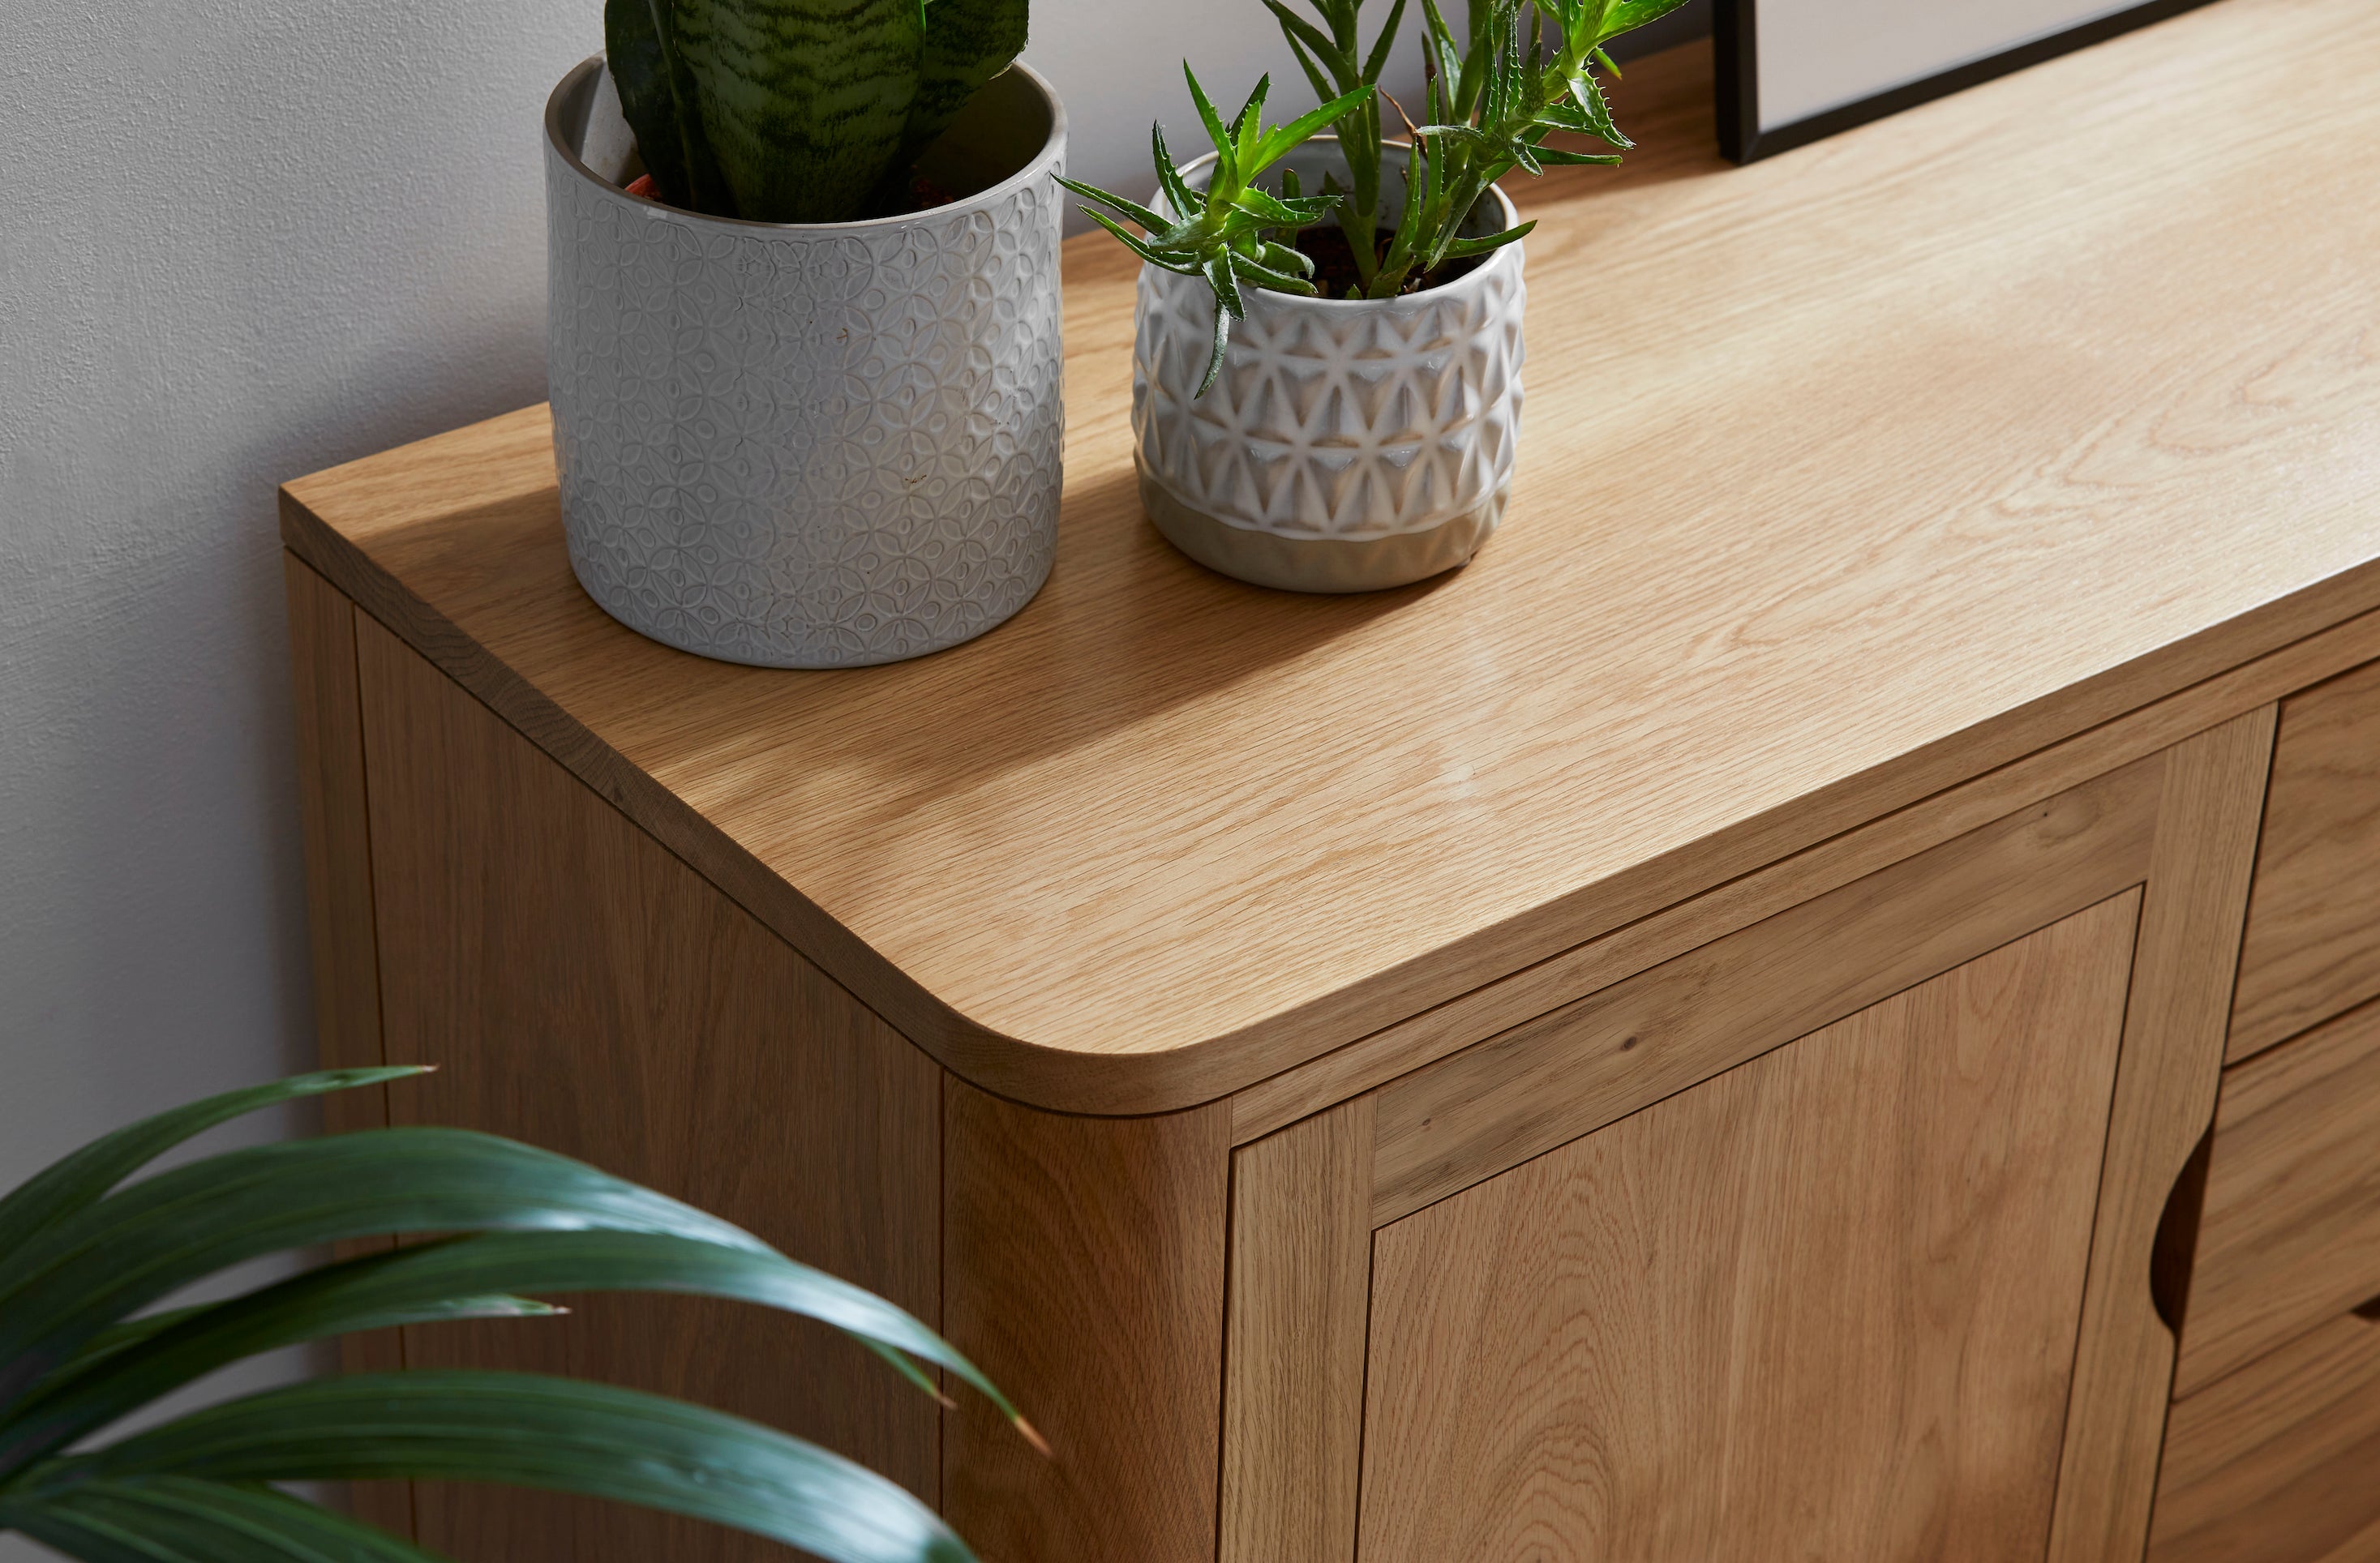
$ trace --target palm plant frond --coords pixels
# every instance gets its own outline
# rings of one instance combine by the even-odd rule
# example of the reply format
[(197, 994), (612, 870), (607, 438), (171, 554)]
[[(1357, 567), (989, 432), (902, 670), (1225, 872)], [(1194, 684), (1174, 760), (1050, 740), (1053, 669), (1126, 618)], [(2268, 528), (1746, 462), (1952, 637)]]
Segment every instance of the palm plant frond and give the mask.
[[(130, 1126), (72, 1154), (0, 1201), (0, 1532), (15, 1529), (85, 1563), (250, 1563), (261, 1559), (420, 1560), (419, 1548), (258, 1484), (308, 1479), (438, 1477), (497, 1481), (618, 1498), (751, 1531), (840, 1563), (950, 1563), (971, 1555), (930, 1510), (889, 1480), (787, 1435), (705, 1408), (613, 1387), (520, 1374), (422, 1373), (341, 1377), (246, 1397), (95, 1448), (89, 1441), (172, 1391), (261, 1351), (370, 1328), (559, 1312), (533, 1294), (611, 1290), (674, 1292), (742, 1301), (816, 1319), (858, 1340), (924, 1392), (940, 1395), (925, 1369), (937, 1368), (988, 1397), (1028, 1438), (1038, 1439), (984, 1375), (929, 1327), (874, 1294), (794, 1261), (733, 1224), (571, 1159), (483, 1133), (436, 1128), (389, 1129), (236, 1150), (126, 1182), (161, 1153), (232, 1117), (308, 1095), (385, 1084), (419, 1071), (390, 1069), (318, 1073), (211, 1098)], [(184, 1286), (258, 1255), (369, 1236), (427, 1230), (446, 1235), (317, 1267), (212, 1304), (143, 1313)]]

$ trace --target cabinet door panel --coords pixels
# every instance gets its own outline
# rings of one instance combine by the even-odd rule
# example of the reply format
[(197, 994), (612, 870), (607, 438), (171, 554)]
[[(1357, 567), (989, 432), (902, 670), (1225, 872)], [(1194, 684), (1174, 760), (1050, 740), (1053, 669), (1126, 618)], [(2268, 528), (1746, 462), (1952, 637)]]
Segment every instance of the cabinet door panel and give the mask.
[(1387, 1227), (1376, 1235), (1360, 1534), (1362, 1563), (1890, 1557), (1998, 1559), (2038, 1555), (2046, 1544), (2139, 898), (2134, 891), (2104, 902)]

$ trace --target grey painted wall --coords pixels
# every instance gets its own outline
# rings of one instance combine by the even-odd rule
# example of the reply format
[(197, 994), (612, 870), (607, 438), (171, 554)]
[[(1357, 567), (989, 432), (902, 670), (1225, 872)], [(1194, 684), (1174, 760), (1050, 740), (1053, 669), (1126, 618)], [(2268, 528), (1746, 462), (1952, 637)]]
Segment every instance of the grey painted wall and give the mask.
[[(311, 1048), (273, 487), (279, 479), (540, 399), (543, 261), (536, 118), (550, 83), (600, 42), (600, 0), (408, 0), (399, 5), (327, 5), (301, 0), (102, 0), (91, 6), (14, 6), (0, 60), (0, 142), (12, 155), (0, 202), (0, 1187), (107, 1127), (196, 1094), (303, 1067)], [(1039, 0), (1030, 55), (1070, 104), (1077, 174), (1145, 192), (1147, 119), (1162, 112), (1184, 147), (1195, 140), (1177, 62), (1187, 52), (1218, 95), (1235, 98), (1269, 67), (1293, 107), (1303, 82), (1251, 0)]]

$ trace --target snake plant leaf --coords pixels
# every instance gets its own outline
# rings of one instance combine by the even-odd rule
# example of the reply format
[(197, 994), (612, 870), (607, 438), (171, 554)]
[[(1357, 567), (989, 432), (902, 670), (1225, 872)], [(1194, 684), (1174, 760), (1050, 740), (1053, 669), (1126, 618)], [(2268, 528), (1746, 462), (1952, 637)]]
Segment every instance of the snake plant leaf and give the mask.
[(0, 1529), (16, 1528), (53, 1549), (83, 1563), (440, 1563), (434, 1555), (370, 1526), (268, 1488), (173, 1476), (85, 1482), (35, 1502), (13, 1506), (0, 1498)]
[(980, 87), (1009, 67), (1026, 44), (1028, 22), (1028, 0), (926, 0), (925, 27), (917, 92), (910, 108), (898, 164), (900, 170), (945, 129)]
[(770, 1253), (759, 1240), (695, 1208), (552, 1153), (464, 1130), (417, 1127), (367, 1132), (236, 1150), (147, 1178), (50, 1227), (41, 1237), (0, 1259), (0, 1407), (107, 1327), (192, 1281), (253, 1257), (354, 1238), (399, 1232), (471, 1229), (656, 1231)]
[(115, 1185), (167, 1150), (212, 1127), (245, 1114), (294, 1099), (372, 1085), (425, 1072), (421, 1065), (318, 1072), (217, 1095), (163, 1112), (114, 1132), (69, 1154), (0, 1199), (0, 1266), (46, 1229), (98, 1202)]
[(673, 42), (694, 80), (698, 116), (739, 217), (762, 222), (818, 223), (844, 221), (860, 214), (902, 151), (917, 92), (922, 42), (915, 0), (674, 0)]
[(642, 160), (662, 200), (686, 209), (731, 218), (736, 214), (734, 199), (721, 174), (699, 115), (694, 78), (674, 41), (674, 0), (607, 0), (605, 7), (606, 62)]
[(511, 1293), (662, 1291), (743, 1301), (820, 1320), (875, 1349), (929, 1395), (939, 1393), (910, 1359), (935, 1363), (990, 1399), (1014, 1423), (1018, 1414), (974, 1364), (917, 1319), (868, 1291), (777, 1254), (655, 1232), (480, 1232), (332, 1264), (227, 1302), (184, 1313), (172, 1327), (84, 1367), (71, 1362), (0, 1420), (0, 1475), (92, 1434), (124, 1414), (240, 1358), (300, 1342), (392, 1325), (552, 1311)]
[(591, 1496), (686, 1515), (785, 1543), (834, 1563), (960, 1563), (973, 1555), (932, 1511), (898, 1485), (847, 1460), (758, 1424), (695, 1405), (616, 1387), (524, 1374), (417, 1371), (310, 1381), (201, 1410), (110, 1447), (32, 1468), (9, 1488), (10, 1501), (21, 1508), (90, 1482), (175, 1475), (236, 1483), (317, 1480), (428, 1479), (492, 1482)]

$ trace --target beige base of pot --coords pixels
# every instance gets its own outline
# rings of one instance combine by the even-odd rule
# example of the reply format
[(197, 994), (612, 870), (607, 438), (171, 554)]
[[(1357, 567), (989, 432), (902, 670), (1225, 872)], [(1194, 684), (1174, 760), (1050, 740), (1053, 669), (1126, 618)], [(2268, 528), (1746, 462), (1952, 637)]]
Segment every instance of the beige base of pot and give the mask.
[(1499, 486), (1485, 503), (1428, 529), (1367, 539), (1297, 539), (1229, 524), (1184, 504), (1143, 471), (1138, 476), (1143, 509), (1160, 532), (1189, 557), (1215, 571), (1258, 586), (1313, 593), (1354, 593), (1404, 586), (1466, 563), (1497, 528), (1510, 487)]

